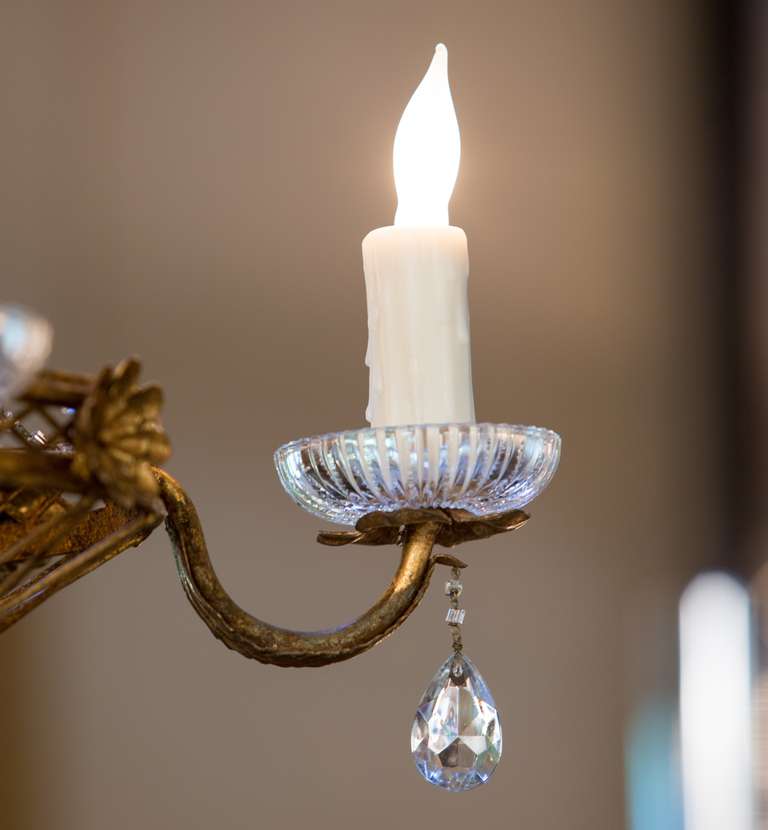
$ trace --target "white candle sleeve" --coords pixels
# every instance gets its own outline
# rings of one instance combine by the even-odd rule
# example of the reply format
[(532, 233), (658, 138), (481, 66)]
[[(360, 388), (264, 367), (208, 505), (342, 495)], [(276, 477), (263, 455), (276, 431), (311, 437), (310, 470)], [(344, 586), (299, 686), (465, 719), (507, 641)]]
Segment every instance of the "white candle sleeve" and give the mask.
[(462, 422), (474, 422), (474, 403), (472, 386), (467, 288), (469, 266), (466, 235), (460, 228), (450, 226), (418, 227), (391, 226), (374, 230), (365, 237), (362, 246), (367, 298), (369, 337), (365, 363), (369, 368), (369, 400), (366, 416), (372, 426)]

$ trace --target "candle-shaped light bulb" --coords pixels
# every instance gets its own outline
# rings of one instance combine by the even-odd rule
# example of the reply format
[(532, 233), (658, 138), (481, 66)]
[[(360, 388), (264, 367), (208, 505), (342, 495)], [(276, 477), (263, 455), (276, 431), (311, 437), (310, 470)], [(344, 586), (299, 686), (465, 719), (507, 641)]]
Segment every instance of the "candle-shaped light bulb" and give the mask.
[(405, 108), (395, 136), (393, 158), (398, 204), (394, 225), (369, 232), (362, 244), (368, 308), (369, 334), (366, 363), (369, 368), (369, 404), (365, 415), (373, 426), (474, 422), (474, 408), (471, 371), (467, 283), (469, 268), (466, 236), (460, 228), (449, 226), (448, 206), (457, 176), (460, 156), (459, 130), (448, 83), (446, 46), (438, 43), (430, 67)]
[(398, 201), (394, 224), (400, 226), (449, 225), (448, 205), (457, 177), (460, 158), (460, 137), (458, 123), (449, 87), (447, 65), (447, 48), (442, 44), (438, 44), (427, 72), (405, 108), (395, 135), (393, 155), (394, 175)]

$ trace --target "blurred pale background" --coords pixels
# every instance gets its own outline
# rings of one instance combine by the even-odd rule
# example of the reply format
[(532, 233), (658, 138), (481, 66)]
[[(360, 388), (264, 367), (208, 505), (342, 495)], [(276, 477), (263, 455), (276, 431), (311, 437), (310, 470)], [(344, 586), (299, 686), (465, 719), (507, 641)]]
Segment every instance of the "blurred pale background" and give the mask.
[(394, 549), (322, 549), (312, 540), (319, 525), (284, 496), (271, 466), (274, 447), (295, 437), (361, 425), (367, 394), (365, 301), (359, 241), (370, 229), (391, 223), (395, 207), (390, 155), (396, 123), (438, 40), (446, 42), (464, 152), (450, 218), (469, 235), (474, 376), (479, 419), (548, 425), (564, 435), (563, 465), (525, 530), (466, 549), (466, 650), (485, 674), (503, 714), (505, 755), (490, 785), (457, 797), (432, 789), (417, 776), (409, 755), (409, 726), (419, 695), (450, 647), (439, 587), (395, 637), (351, 662), (320, 670), (280, 670), (247, 661), (216, 642), (183, 597), (164, 532), (69, 589), (0, 638), (1, 796), (3, 830), (165, 828), (510, 826), (536, 830), (613, 830), (626, 825), (624, 743), (633, 711), (674, 694), (676, 601), (692, 572), (723, 557), (723, 358), (720, 340), (717, 145), (712, 23), (696, 2), (436, 2), (42, 2), (6, 5), (1, 28), (0, 295), (47, 314), (57, 330), (52, 366), (88, 372), (135, 352), (167, 393), (165, 422), (175, 445), (171, 467), (197, 502), (221, 580), (244, 607), (273, 623), (312, 628), (339, 624), (363, 609), (386, 584), (397, 561)]

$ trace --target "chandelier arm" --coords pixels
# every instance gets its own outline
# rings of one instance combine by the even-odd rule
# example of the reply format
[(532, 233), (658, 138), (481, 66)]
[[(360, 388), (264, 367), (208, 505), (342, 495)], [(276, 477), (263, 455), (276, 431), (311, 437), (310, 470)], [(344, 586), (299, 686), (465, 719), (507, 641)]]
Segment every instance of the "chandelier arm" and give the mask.
[(89, 488), (89, 483), (74, 474), (71, 469), (71, 456), (64, 454), (56, 455), (38, 450), (19, 448), (8, 449), (0, 448), (0, 489), (14, 490), (23, 487), (56, 490), (73, 493), (85, 493)]
[(20, 396), (19, 400), (24, 403), (52, 405), (69, 408), (75, 408), (79, 407), (92, 389), (95, 378), (87, 374), (48, 370), (44, 369), (38, 373), (29, 385)]
[(133, 518), (124, 526), (93, 543), (85, 550), (63, 558), (45, 570), (32, 580), (22, 584), (0, 598), (0, 633), (9, 628), (56, 593), (115, 557), (126, 549), (140, 545), (162, 520), (162, 516), (152, 513), (146, 513)]
[[(107, 503), (104, 507), (94, 509), (89, 512), (56, 543), (51, 537), (62, 518), (61, 514), (52, 521), (38, 523), (30, 529), (22, 524), (0, 521), (0, 566), (10, 562), (22, 562), (34, 557), (42, 561), (80, 553), (92, 545), (123, 527), (127, 522), (136, 517), (138, 511), (127, 511), (112, 503)], [(158, 516), (158, 523), (163, 518)]]
[(406, 527), (400, 565), (389, 587), (372, 607), (353, 622), (335, 629), (318, 631), (296, 631), (277, 627), (253, 617), (234, 602), (221, 585), (211, 564), (202, 528), (194, 505), (179, 483), (163, 470), (156, 469), (155, 473), (160, 486), (160, 493), (166, 509), (166, 528), (172, 542), (180, 580), (191, 604), (215, 636), (232, 649), (249, 658), (274, 665), (299, 667), (320, 666), (349, 659), (371, 648), (399, 627), (420, 602), (428, 585), (434, 565), (432, 549), (441, 525), (433, 522)]

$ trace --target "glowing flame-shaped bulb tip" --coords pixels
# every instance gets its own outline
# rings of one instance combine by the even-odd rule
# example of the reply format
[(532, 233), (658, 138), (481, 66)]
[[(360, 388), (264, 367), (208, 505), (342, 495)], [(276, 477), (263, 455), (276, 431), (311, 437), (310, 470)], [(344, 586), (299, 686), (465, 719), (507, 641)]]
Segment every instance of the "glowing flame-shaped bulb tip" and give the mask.
[(460, 135), (448, 80), (446, 46), (438, 44), (427, 72), (404, 110), (395, 135), (393, 157), (395, 182), (398, 200), (394, 223), (400, 226), (449, 225), (448, 206), (458, 173), (460, 157)]

